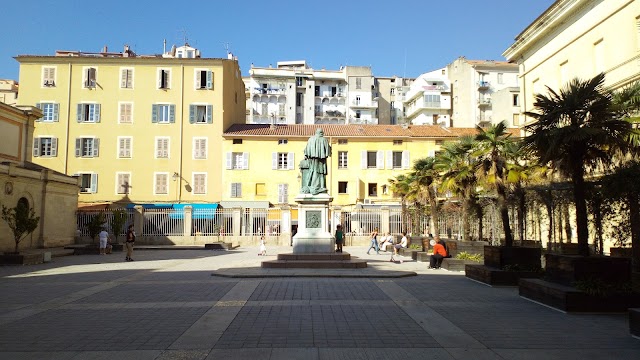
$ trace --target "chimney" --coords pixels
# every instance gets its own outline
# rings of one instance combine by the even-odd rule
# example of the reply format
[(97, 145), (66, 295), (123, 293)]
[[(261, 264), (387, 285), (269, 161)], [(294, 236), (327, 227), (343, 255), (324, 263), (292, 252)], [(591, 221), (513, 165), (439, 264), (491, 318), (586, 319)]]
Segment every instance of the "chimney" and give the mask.
[(108, 52), (108, 48), (107, 45), (105, 45), (102, 50), (102, 53), (106, 53)]
[(163, 42), (163, 54), (167, 53), (166, 52), (166, 39), (164, 39)]
[(123, 57), (129, 57), (130, 49), (129, 45), (124, 45)]

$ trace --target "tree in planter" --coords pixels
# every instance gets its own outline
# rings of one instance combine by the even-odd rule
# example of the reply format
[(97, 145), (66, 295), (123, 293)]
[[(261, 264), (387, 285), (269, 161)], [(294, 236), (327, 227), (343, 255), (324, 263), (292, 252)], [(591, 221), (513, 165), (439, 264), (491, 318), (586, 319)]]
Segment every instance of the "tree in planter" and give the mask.
[(14, 253), (18, 255), (19, 244), (23, 239), (34, 231), (38, 226), (40, 217), (35, 216), (35, 211), (22, 201), (19, 201), (17, 205), (13, 208), (8, 208), (2, 205), (2, 218), (8, 225), (14, 236), (15, 246)]
[(117, 243), (119, 243), (118, 239), (123, 230), (125, 225), (127, 221), (127, 214), (126, 210), (120, 208), (112, 211), (112, 215), (113, 217), (111, 223), (111, 229)]
[(93, 216), (89, 222), (86, 226), (93, 244), (93, 242), (102, 230), (106, 221), (105, 216), (103, 212), (99, 212)]
[(530, 135), (524, 139), (526, 145), (539, 161), (541, 165), (551, 164), (553, 168), (570, 179), (573, 186), (573, 201), (575, 206), (579, 255), (589, 256), (588, 237), (588, 220), (585, 177), (589, 175), (597, 168), (607, 169), (616, 158), (611, 154), (628, 148), (630, 135), (635, 132), (630, 121), (618, 118), (612, 109), (611, 94), (604, 90), (604, 74), (600, 74), (589, 80), (583, 81), (575, 79), (558, 92), (548, 88), (548, 95), (537, 94), (534, 101), (535, 111), (525, 114), (537, 120), (524, 128)]

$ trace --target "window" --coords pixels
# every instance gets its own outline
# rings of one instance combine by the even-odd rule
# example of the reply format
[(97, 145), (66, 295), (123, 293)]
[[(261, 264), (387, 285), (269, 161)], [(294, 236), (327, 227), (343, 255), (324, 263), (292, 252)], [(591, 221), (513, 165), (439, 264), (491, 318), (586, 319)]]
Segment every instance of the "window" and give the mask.
[(403, 143), (403, 141), (401, 140), (393, 140), (393, 145), (402, 145)]
[(278, 145), (284, 145), (288, 143), (288, 140), (286, 139), (279, 139), (278, 141)]
[(355, 82), (356, 80), (356, 89), (361, 89), (362, 87), (362, 79), (360, 77), (356, 77)]
[(513, 114), (513, 124), (514, 126), (518, 126), (520, 125), (519, 116), (520, 118), (519, 114)]
[(338, 193), (341, 194), (347, 194), (348, 192), (348, 182), (344, 181), (339, 181), (338, 184)]
[(504, 82), (503, 77), (503, 73), (498, 73), (497, 76), (497, 80), (498, 84), (503, 84)]
[(395, 169), (399, 169), (403, 168), (403, 161), (402, 163), (403, 156), (403, 152), (399, 151), (393, 151), (392, 154), (392, 168)]
[(170, 89), (171, 73), (171, 71), (167, 69), (160, 69), (158, 70), (158, 74), (157, 85), (158, 89)]
[(57, 157), (57, 138), (53, 137), (34, 137), (33, 153), (33, 157)]
[(279, 104), (278, 107), (278, 116), (285, 116), (285, 104)]
[(97, 81), (97, 72), (96, 68), (90, 67), (86, 68), (84, 68), (83, 75), (83, 87), (86, 88), (95, 88)]
[(234, 198), (241, 198), (242, 196), (242, 184), (240, 183), (231, 183), (231, 197)]
[(338, 144), (341, 145), (348, 144), (348, 140), (346, 139), (338, 139)]
[(389, 187), (387, 185), (383, 185), (381, 186), (382, 190), (382, 194), (384, 195), (388, 195), (389, 191)]
[(155, 150), (156, 158), (169, 158), (169, 148), (170, 138), (168, 137), (156, 137), (155, 142)]
[(284, 204), (288, 203), (288, 184), (278, 184), (278, 203)]
[(390, 95), (393, 95), (391, 96), (395, 95), (395, 88), (392, 87), (390, 90)]
[(314, 96), (319, 97), (320, 95), (320, 86), (315, 86), (314, 89)]
[(338, 154), (338, 168), (341, 169), (347, 169), (348, 165), (348, 152), (346, 151), (339, 151)]
[(35, 106), (43, 112), (43, 117), (36, 121), (53, 122), (57, 122), (59, 118), (59, 104), (55, 103), (50, 103), (45, 102), (41, 103), (37, 103)]
[(129, 68), (121, 68), (120, 77), (120, 88), (127, 89), (132, 89), (133, 87), (133, 69)]
[(392, 101), (390, 103), (390, 108), (392, 111), (395, 107), (395, 103), (396, 102)]
[(55, 67), (43, 67), (42, 78), (42, 85), (45, 87), (55, 87), (55, 83), (56, 69)]
[(519, 105), (519, 94), (513, 94), (512, 97), (512, 103), (514, 107), (520, 106)]
[(303, 93), (296, 93), (296, 106), (301, 106), (303, 101)]
[(294, 153), (290, 152), (289, 153), (283, 152), (272, 152), (272, 170), (294, 170)]
[(255, 195), (258, 196), (265, 196), (266, 194), (266, 192), (265, 183), (256, 183), (255, 191)]
[(162, 195), (167, 194), (168, 194), (168, 173), (155, 173), (154, 180), (154, 194)]
[(80, 179), (80, 193), (97, 193), (97, 187), (98, 175), (91, 173), (83, 173), (79, 174)]
[(194, 138), (193, 141), (193, 159), (206, 159), (207, 157), (207, 138)]
[(206, 194), (206, 182), (207, 174), (205, 173), (194, 173), (193, 176), (193, 194)]
[(376, 168), (377, 166), (377, 152), (373, 151), (370, 151), (366, 153), (367, 168)]
[(130, 192), (131, 184), (130, 179), (131, 181), (131, 174), (129, 173), (116, 173), (116, 182), (117, 186), (116, 191), (117, 194), (129, 194)]
[(303, 78), (301, 77), (296, 77), (296, 86), (303, 86)]
[(226, 169), (243, 170), (249, 170), (249, 153), (237, 152), (228, 152), (226, 155)]
[(231, 143), (236, 144), (241, 144), (243, 143), (243, 139), (233, 139), (233, 142)]
[(131, 158), (132, 156), (132, 138), (130, 137), (118, 137), (118, 158)]
[(77, 105), (77, 122), (80, 123), (85, 122), (92, 123), (96, 123), (100, 122), (100, 104), (84, 104), (82, 103)]
[(196, 79), (195, 80), (196, 85), (196, 89), (213, 89), (213, 72), (208, 70), (196, 70), (195, 75)]
[(80, 138), (76, 138), (75, 149), (75, 157), (98, 157), (99, 153), (99, 138), (82, 137)]
[(355, 113), (356, 119), (360, 119), (361, 117), (361, 112), (360, 110), (356, 110)]
[(356, 96), (355, 99), (355, 105), (360, 105), (361, 101), (361, 97), (360, 96)]
[(189, 105), (189, 121), (191, 124), (198, 123), (212, 123), (212, 105)]
[(127, 102), (123, 102), (119, 103), (119, 113), (118, 120), (120, 124), (131, 124), (133, 121), (133, 113), (132, 109), (133, 107), (133, 103)]
[(429, 94), (425, 94), (424, 97), (424, 99), (425, 105), (439, 107), (440, 105), (441, 100), (440, 99), (440, 95)]
[(369, 197), (376, 197), (377, 195), (377, 183), (368, 183), (368, 192), (367, 192)]
[(175, 105), (171, 104), (152, 104), (152, 123), (175, 123)]

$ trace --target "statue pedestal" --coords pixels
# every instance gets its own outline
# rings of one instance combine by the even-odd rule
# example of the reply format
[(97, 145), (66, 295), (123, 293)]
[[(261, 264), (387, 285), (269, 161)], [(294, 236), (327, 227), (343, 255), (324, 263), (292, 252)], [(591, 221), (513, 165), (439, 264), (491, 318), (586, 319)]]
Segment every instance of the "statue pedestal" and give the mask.
[(305, 194), (299, 194), (294, 200), (299, 204), (298, 217), (298, 231), (293, 238), (293, 254), (326, 253), (335, 253), (335, 239), (329, 231), (328, 222), (329, 220), (328, 215), (329, 205), (333, 199), (329, 194), (324, 193), (319, 195)]

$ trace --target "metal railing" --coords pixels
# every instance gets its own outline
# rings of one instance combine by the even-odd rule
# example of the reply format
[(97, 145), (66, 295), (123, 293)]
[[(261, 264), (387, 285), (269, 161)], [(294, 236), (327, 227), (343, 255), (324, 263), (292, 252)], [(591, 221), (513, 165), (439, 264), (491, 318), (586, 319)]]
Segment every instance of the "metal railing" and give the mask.
[(219, 208), (217, 209), (194, 209), (192, 213), (192, 222), (191, 235), (216, 236), (229, 236), (233, 234), (233, 214), (232, 210)]
[(167, 209), (148, 209), (143, 212), (143, 225), (142, 236), (180, 236), (184, 234), (184, 214), (183, 210)]
[[(77, 229), (81, 236), (89, 236), (89, 231), (87, 225), (91, 222), (92, 218), (100, 213), (103, 213), (105, 218), (105, 222), (103, 226), (107, 229), (107, 231), (111, 232), (111, 226), (113, 219), (113, 215), (112, 210), (92, 210), (90, 211), (78, 211), (76, 214), (77, 225)], [(124, 225), (120, 234), (116, 234), (119, 236), (125, 235), (128, 226), (133, 223), (133, 221), (135, 210), (131, 209), (126, 209), (126, 214), (127, 220)]]

